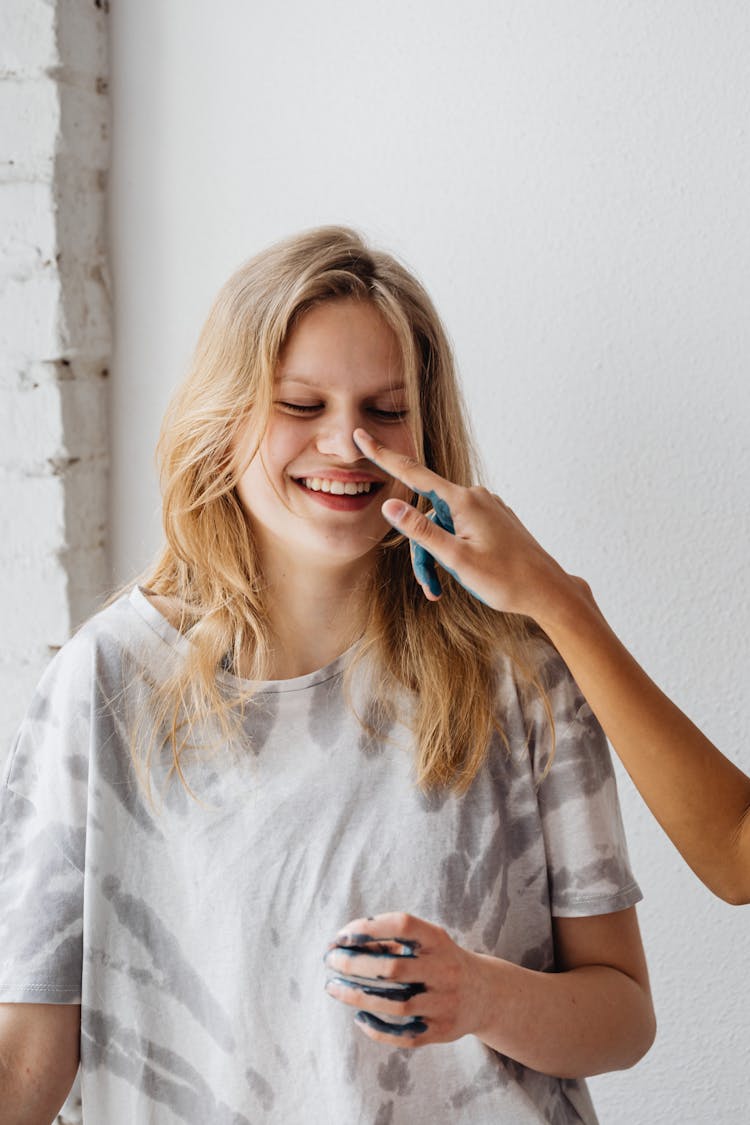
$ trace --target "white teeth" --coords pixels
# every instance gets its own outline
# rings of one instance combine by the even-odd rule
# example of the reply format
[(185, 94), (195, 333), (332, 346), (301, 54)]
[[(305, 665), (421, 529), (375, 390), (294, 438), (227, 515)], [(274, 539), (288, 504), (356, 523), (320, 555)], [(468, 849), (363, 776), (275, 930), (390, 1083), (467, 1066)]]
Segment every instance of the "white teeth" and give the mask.
[(355, 495), (369, 492), (371, 488), (371, 481), (353, 481), (345, 482), (320, 478), (303, 478), (303, 482), (306, 487), (314, 491), (321, 491), (337, 495)]

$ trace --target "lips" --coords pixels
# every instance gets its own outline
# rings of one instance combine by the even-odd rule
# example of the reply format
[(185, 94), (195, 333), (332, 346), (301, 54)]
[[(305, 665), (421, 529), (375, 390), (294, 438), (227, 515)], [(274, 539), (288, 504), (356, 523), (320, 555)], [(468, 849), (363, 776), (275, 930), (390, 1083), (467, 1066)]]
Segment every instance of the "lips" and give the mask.
[(342, 473), (335, 475), (294, 477), (294, 481), (311, 499), (326, 507), (341, 511), (358, 511), (368, 506), (377, 492), (383, 487), (383, 482), (370, 477)]

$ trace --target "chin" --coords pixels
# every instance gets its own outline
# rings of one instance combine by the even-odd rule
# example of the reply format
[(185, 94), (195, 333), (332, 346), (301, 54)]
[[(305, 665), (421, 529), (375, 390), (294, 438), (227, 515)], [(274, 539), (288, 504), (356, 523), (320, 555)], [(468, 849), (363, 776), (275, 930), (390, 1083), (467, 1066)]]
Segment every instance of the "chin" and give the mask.
[(313, 565), (325, 568), (331, 566), (343, 566), (360, 564), (364, 567), (375, 564), (378, 546), (387, 532), (386, 528), (378, 537), (357, 543), (338, 541), (327, 541), (323, 544), (310, 545), (310, 550), (305, 550), (303, 546), (298, 554), (299, 558)]

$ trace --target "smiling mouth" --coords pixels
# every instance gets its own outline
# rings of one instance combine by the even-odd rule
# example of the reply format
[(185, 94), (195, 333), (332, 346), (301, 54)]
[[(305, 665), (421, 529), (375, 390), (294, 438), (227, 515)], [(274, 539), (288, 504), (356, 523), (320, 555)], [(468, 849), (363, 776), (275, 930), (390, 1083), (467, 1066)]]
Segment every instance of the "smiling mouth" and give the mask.
[(368, 493), (372, 490), (382, 487), (381, 483), (370, 481), (344, 481), (315, 477), (297, 478), (297, 483), (312, 491), (328, 493), (341, 496), (345, 495), (352, 496)]

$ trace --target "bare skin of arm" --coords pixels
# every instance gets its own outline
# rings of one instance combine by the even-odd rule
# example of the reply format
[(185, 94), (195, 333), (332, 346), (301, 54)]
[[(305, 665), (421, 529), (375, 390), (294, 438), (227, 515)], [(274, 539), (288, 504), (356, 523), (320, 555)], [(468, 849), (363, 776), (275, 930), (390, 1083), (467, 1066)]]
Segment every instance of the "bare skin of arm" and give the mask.
[(735, 905), (750, 903), (750, 779), (732, 763), (653, 682), (609, 627), (585, 582), (560, 573), (549, 586), (549, 609), (536, 618), (565, 661), (646, 804), (697, 876), (719, 897)]
[(0, 1102), (3, 1125), (51, 1125), (70, 1090), (76, 1075), (79, 1061), (80, 1027), (80, 1005), (5, 1003), (0, 1005)]
[(476, 1034), (489, 1046), (543, 1072), (565, 1078), (583, 1077), (634, 1066), (652, 1045), (656, 1029), (647, 971), (634, 907), (624, 911), (586, 918), (554, 918), (555, 951), (558, 973), (540, 973), (485, 955), (479, 955), (484, 971), (482, 1021)]
[[(750, 779), (721, 752), (654, 683), (612, 631), (584, 581), (566, 573), (499, 498), (482, 488), (466, 488), (450, 483), (413, 460), (396, 455), (358, 430), (354, 435), (364, 453), (379, 466), (430, 499), (436, 496), (450, 509), (455, 535), (397, 500), (385, 501), (383, 512), (392, 524), (438, 562), (445, 567), (467, 588), (494, 609), (530, 616), (546, 633), (566, 663), (647, 805), (694, 872), (717, 895), (732, 904), (750, 903)], [(439, 598), (434, 582), (422, 581), (423, 592), (430, 601)]]

